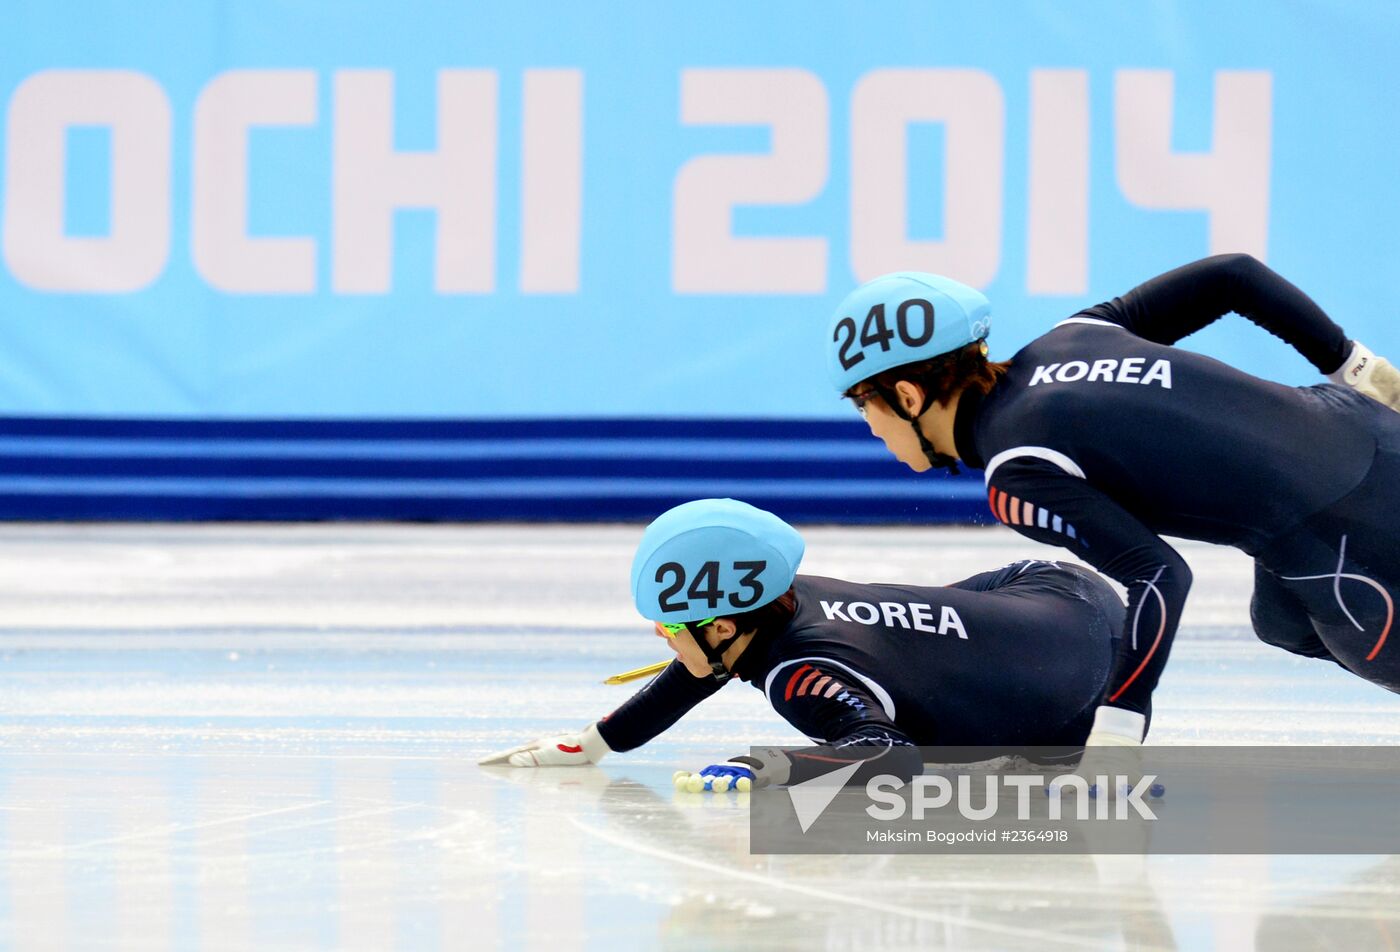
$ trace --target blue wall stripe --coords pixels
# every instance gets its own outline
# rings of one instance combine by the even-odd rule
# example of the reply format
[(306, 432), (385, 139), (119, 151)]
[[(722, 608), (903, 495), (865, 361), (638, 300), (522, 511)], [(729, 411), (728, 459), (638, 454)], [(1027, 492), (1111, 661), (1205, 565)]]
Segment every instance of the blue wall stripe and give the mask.
[(515, 439), (367, 440), (289, 438), (284, 440), (229, 438), (198, 440), (185, 438), (161, 439), (145, 436), (128, 439), (109, 437), (35, 436), (0, 436), (0, 457), (19, 456), (197, 458), (340, 458), (466, 460), (508, 457), (520, 459), (571, 456), (602, 458), (702, 459), (708, 457), (767, 459), (807, 459), (820, 456), (854, 460), (884, 460), (888, 453), (880, 442), (868, 438), (860, 442), (827, 440), (794, 442), (787, 440), (593, 438), (567, 439)]
[[(18, 457), (0, 458), (0, 475), (62, 478), (90, 476), (104, 478), (147, 477), (234, 478), (381, 479), (428, 481), (459, 479), (668, 479), (680, 476), (703, 477), (707, 472), (723, 478), (741, 477), (748, 480), (790, 480), (816, 477), (844, 480), (887, 479), (891, 473), (881, 461), (847, 461), (812, 458), (765, 461), (737, 458), (705, 457), (701, 460), (653, 459), (642, 456), (627, 458), (560, 457), (555, 458), (442, 460), (348, 458), (278, 459), (252, 458), (84, 458)], [(925, 480), (923, 493), (930, 491)]]
[(914, 474), (893, 459), (861, 422), (749, 420), (310, 421), (180, 421), (0, 418), (0, 519), (266, 519), (647, 520), (671, 505), (702, 496), (733, 495), (797, 521), (898, 522), (986, 521), (982, 481), (975, 475)]
[[(77, 496), (0, 496), (0, 520), (254, 521), (355, 520), (597, 522), (643, 522), (688, 499), (662, 496), (601, 500), (579, 497), (551, 500), (508, 499), (491, 501), (456, 499), (438, 500), (329, 498), (319, 497), (235, 499), (227, 497), (93, 495)], [(870, 524), (908, 523), (989, 522), (984, 505), (937, 499), (911, 505), (906, 501), (817, 499), (796, 500), (753, 495), (746, 500), (798, 524), (823, 523)]]
[(406, 496), (424, 499), (446, 497), (485, 499), (518, 498), (556, 498), (572, 495), (601, 499), (647, 495), (660, 495), (696, 498), (707, 496), (733, 496), (741, 498), (757, 493), (790, 498), (859, 498), (866, 495), (918, 500), (934, 497), (957, 499), (984, 499), (980, 485), (954, 484), (947, 493), (937, 493), (911, 480), (909, 485), (892, 485), (883, 481), (853, 480), (789, 480), (773, 483), (750, 480), (716, 479), (667, 480), (663, 479), (561, 479), (420, 481), (327, 479), (317, 480), (275, 479), (193, 479), (180, 477), (141, 479), (113, 478), (29, 478), (0, 476), (0, 494), (77, 494), (114, 493), (126, 495), (252, 496), (377, 497), (389, 498)]
[(519, 439), (603, 437), (730, 439), (871, 439), (865, 425), (859, 421), (754, 419), (666, 418), (431, 420), (347, 420), (224, 420), (38, 417), (0, 417), (0, 434), (98, 436), (212, 439), (219, 438), (390, 439)]

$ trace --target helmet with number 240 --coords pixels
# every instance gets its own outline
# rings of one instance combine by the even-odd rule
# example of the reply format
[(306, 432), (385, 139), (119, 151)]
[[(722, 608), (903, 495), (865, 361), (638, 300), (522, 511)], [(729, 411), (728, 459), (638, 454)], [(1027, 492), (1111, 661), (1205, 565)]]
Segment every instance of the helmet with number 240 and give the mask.
[(839, 305), (831, 321), (827, 345), (829, 377), (838, 392), (845, 394), (854, 386), (886, 370), (946, 354), (987, 337), (990, 331), (990, 302), (981, 292), (947, 277), (921, 272), (897, 272), (873, 279), (852, 291)]
[(661, 623), (684, 623), (717, 616), (742, 614), (778, 599), (791, 587), (806, 547), (800, 533), (775, 515), (734, 499), (702, 499), (682, 504), (663, 513), (646, 528), (632, 564), (631, 583), (635, 605), (642, 617)]

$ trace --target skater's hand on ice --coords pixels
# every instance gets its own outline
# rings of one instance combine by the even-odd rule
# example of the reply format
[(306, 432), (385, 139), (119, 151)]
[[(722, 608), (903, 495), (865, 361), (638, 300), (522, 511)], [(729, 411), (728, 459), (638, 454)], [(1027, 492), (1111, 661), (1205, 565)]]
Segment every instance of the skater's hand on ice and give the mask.
[(677, 790), (695, 793), (704, 791), (723, 792), (731, 789), (745, 792), (772, 784), (786, 784), (792, 762), (780, 748), (756, 748), (754, 752), (760, 756), (743, 755), (734, 757), (725, 763), (709, 765), (696, 773), (677, 771), (673, 776), (673, 782)]
[(1377, 356), (1359, 342), (1354, 342), (1351, 354), (1339, 369), (1327, 376), (1334, 383), (1349, 387), (1395, 410), (1400, 411), (1400, 372), (1385, 359)]
[(542, 766), (582, 766), (596, 763), (612, 750), (597, 730), (596, 724), (591, 724), (581, 731), (544, 738), (482, 758), (478, 763), (483, 766), (537, 767)]
[(673, 775), (673, 782), (676, 789), (682, 792), (698, 793), (705, 791), (720, 793), (733, 789), (739, 792), (748, 792), (753, 789), (755, 778), (754, 770), (746, 764), (735, 762), (708, 765), (698, 772), (676, 771)]

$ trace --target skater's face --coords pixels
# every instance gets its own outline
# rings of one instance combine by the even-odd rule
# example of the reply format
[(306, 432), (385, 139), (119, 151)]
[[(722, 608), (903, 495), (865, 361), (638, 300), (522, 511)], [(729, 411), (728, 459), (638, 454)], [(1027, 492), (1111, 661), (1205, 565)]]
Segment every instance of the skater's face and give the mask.
[[(909, 422), (896, 415), (885, 402), (866, 386), (852, 394), (851, 398), (866, 421), (873, 435), (881, 439), (892, 454), (916, 472), (927, 471), (931, 465), (921, 449), (918, 439)], [(895, 386), (895, 395), (912, 410), (922, 404), (922, 396), (913, 384), (901, 381)]]
[[(665, 640), (689, 673), (698, 678), (710, 677), (711, 673), (710, 665), (704, 653), (689, 630), (685, 628), (673, 633), (659, 623), (655, 623), (655, 633)], [(710, 634), (713, 625), (702, 628), (702, 636)]]

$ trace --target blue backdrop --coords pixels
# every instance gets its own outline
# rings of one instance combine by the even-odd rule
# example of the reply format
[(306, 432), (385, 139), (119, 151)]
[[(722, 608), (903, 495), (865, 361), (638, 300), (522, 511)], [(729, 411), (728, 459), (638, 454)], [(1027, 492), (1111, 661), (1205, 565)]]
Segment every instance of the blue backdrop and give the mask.
[[(634, 518), (689, 496), (731, 493), (804, 519), (969, 518), (978, 510), (978, 484), (903, 473), (828, 389), (822, 356), (829, 309), (859, 280), (904, 267), (945, 272), (983, 289), (993, 301), (993, 356), (1005, 357), (1056, 320), (1177, 264), (1219, 251), (1250, 251), (1298, 283), (1373, 350), (1396, 352), (1397, 173), (1400, 169), (1400, 7), (1390, 2), (939, 2), (711, 4), (685, 9), (647, 3), (191, 3), (137, 18), (116, 1), (81, 6), (22, 1), (0, 6), (0, 218), (0, 515), (19, 516)], [(1245, 321), (1224, 321), (1187, 342), (1255, 372), (1298, 384), (1314, 379), (1303, 360)]]

